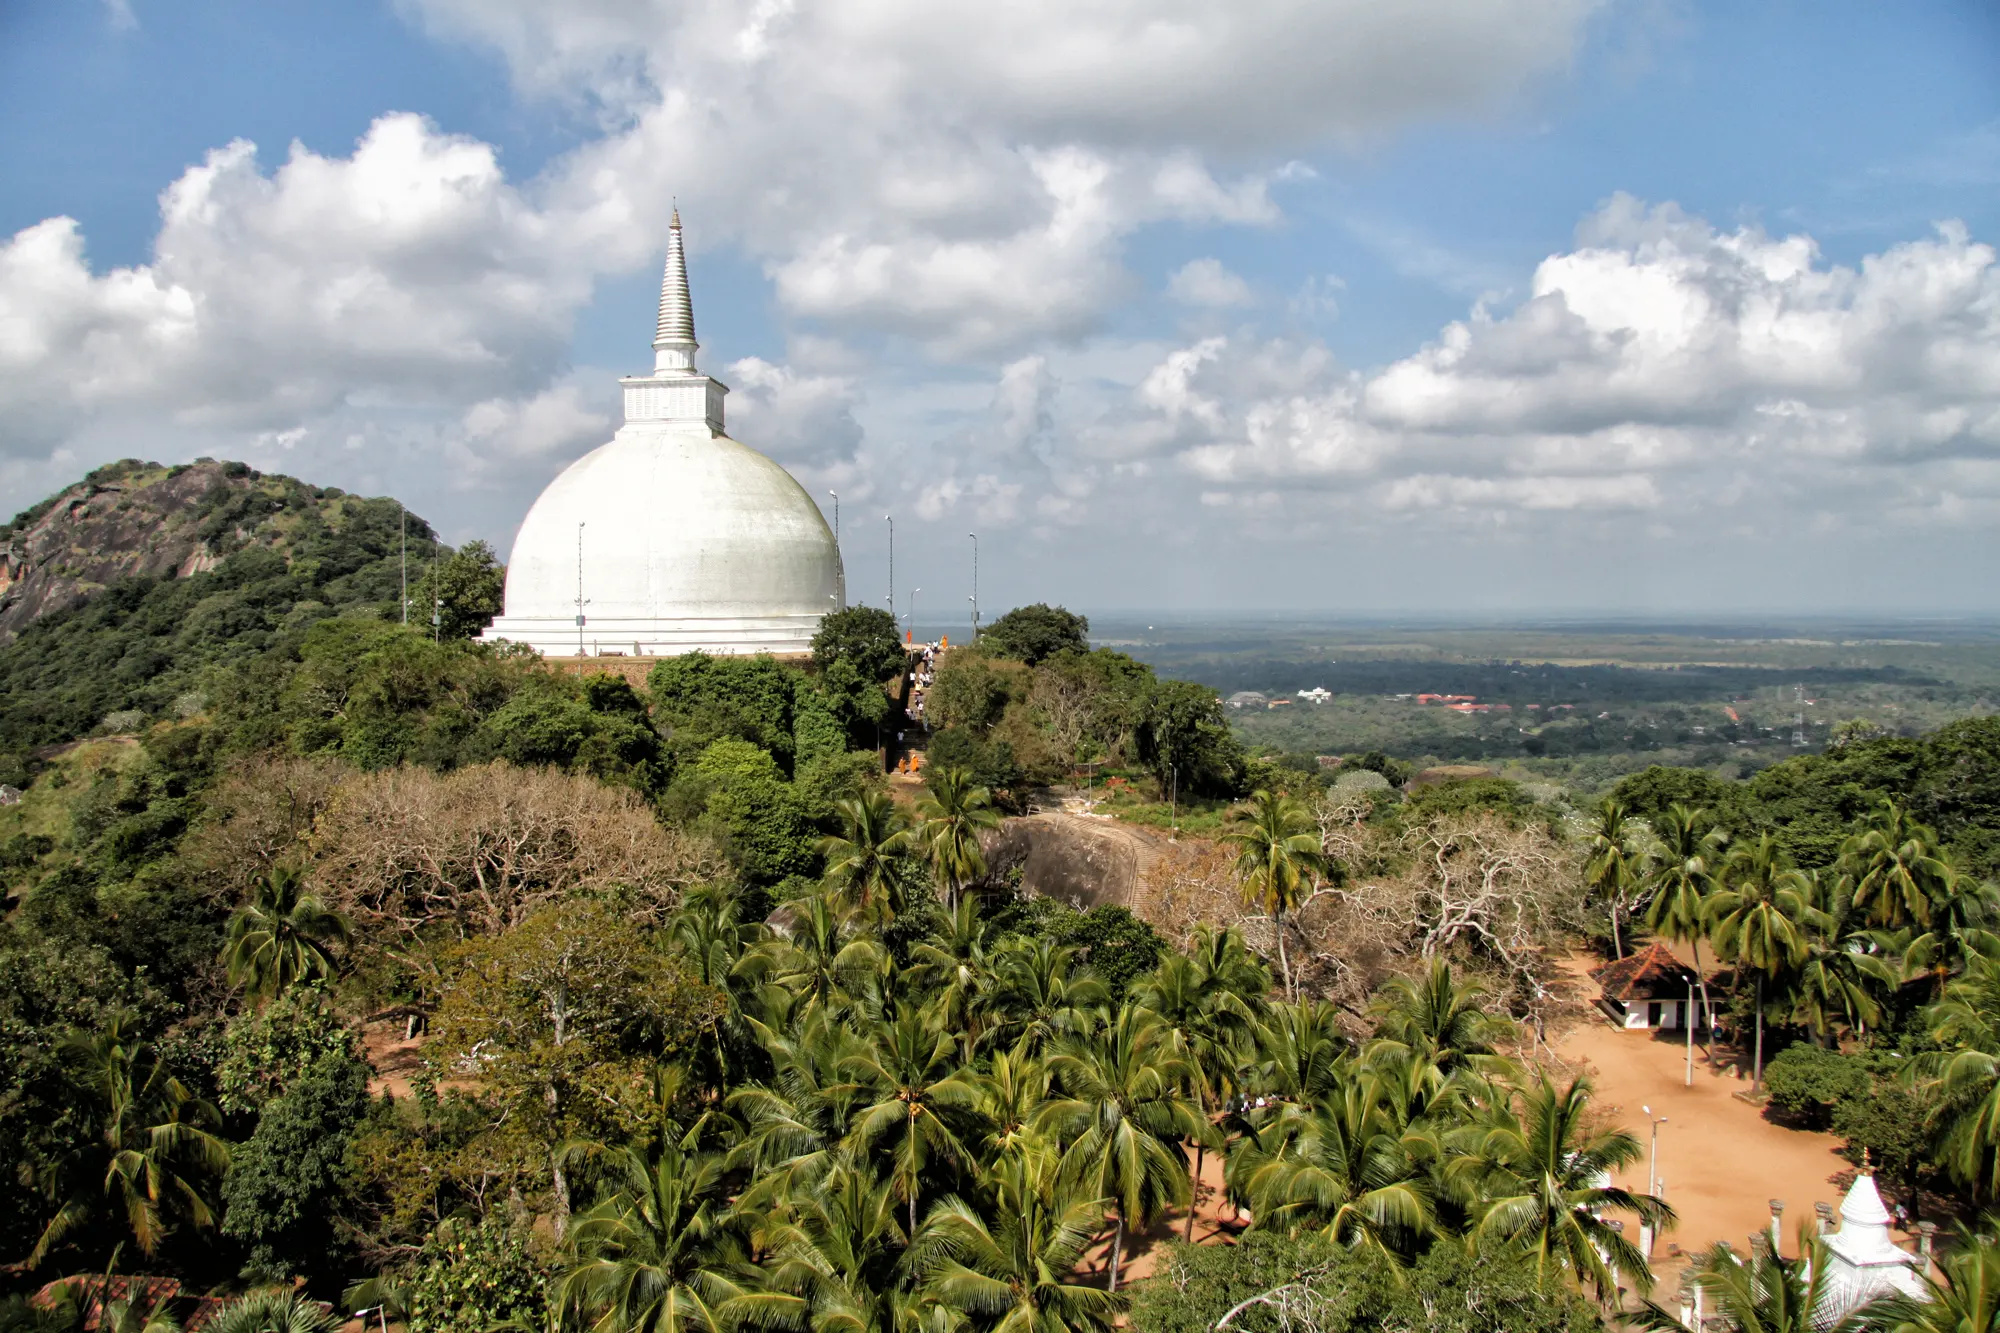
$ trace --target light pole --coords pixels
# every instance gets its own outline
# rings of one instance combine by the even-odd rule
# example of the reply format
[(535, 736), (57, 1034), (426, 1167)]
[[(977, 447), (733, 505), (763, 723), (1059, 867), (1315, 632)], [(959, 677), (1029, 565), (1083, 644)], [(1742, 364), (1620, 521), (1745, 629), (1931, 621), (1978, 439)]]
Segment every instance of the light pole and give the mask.
[(1687, 984), (1687, 999), (1685, 1009), (1686, 1066), (1685, 1085), (1692, 1087), (1693, 1055), (1693, 1039), (1695, 1012), (1694, 1001), (1694, 984), (1691, 979)]
[(911, 589), (908, 599), (908, 611), (909, 633), (911, 641), (914, 642), (914, 605), (917, 594), (921, 592), (921, 587)]
[(577, 567), (577, 588), (575, 625), (578, 637), (578, 657), (586, 656), (584, 644), (584, 629), (586, 618), (583, 609), (587, 602), (584, 596), (583, 577), (583, 545), (585, 522), (578, 523)]
[(885, 514), (885, 521), (888, 525), (888, 607), (894, 619), (894, 571), (893, 567), (894, 539), (893, 516)]
[[(1658, 1191), (1657, 1165), (1658, 1135), (1659, 1126), (1668, 1122), (1666, 1116), (1654, 1117), (1649, 1105), (1642, 1105), (1642, 1112), (1648, 1117), (1650, 1125), (1649, 1177), (1647, 1191), (1647, 1196), (1656, 1196)], [(1642, 1224), (1641, 1233), (1642, 1238), (1641, 1249), (1647, 1258), (1651, 1257), (1653, 1230), (1651, 1226)]]
[(829, 490), (829, 494), (833, 501), (834, 509), (834, 531), (836, 550), (837, 609), (845, 610), (844, 583), (844, 563), (841, 558), (840, 547), (840, 528), (839, 497), (836, 491)]
[(972, 610), (972, 639), (975, 644), (979, 630), (978, 601), (978, 542), (976, 533), (967, 534), (972, 542), (972, 592), (970, 598)]
[(407, 571), (407, 510), (399, 505), (401, 513), (401, 554), (400, 558), (401, 580), (401, 623), (407, 627), (409, 605)]

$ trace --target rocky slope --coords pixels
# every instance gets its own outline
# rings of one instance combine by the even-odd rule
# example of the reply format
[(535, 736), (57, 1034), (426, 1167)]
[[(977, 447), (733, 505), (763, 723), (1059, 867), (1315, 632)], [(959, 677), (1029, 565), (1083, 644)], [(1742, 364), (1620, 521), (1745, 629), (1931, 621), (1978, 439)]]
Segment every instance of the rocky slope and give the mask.
[[(344, 493), (280, 476), (265, 476), (240, 463), (207, 461), (171, 466), (127, 460), (101, 468), (0, 528), (0, 645), (12, 641), (25, 627), (50, 612), (73, 607), (116, 582), (134, 577), (183, 578), (209, 569), (237, 550), (259, 544), (287, 551), (290, 533), (305, 515), (338, 508)], [(411, 540), (428, 539), (429, 527), (412, 518)]]

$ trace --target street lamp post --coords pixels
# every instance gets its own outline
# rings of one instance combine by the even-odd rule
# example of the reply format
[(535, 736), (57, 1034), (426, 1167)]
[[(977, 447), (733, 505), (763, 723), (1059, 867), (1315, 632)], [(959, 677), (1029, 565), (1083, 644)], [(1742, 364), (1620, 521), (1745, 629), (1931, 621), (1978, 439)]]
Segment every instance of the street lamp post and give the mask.
[(1686, 1064), (1685, 1085), (1692, 1087), (1693, 1055), (1693, 1037), (1695, 1017), (1694, 984), (1691, 980), (1687, 984), (1687, 999), (1684, 1011), (1685, 1016)]
[(921, 592), (921, 587), (911, 589), (908, 599), (908, 618), (910, 640), (914, 642), (914, 605), (917, 594)]
[(976, 533), (967, 534), (972, 542), (972, 592), (970, 597), (972, 612), (972, 639), (976, 644), (979, 628), (978, 603), (978, 542)]
[(892, 515), (885, 514), (885, 521), (888, 525), (888, 607), (894, 619), (894, 568), (893, 564), (894, 548), (894, 532)]
[[(1642, 1105), (1642, 1113), (1648, 1117), (1650, 1124), (1649, 1172), (1647, 1192), (1648, 1196), (1656, 1196), (1658, 1191), (1657, 1160), (1659, 1126), (1667, 1122), (1668, 1118), (1664, 1116), (1654, 1117), (1649, 1105)], [(1653, 1229), (1648, 1225), (1642, 1225), (1641, 1232), (1642, 1237), (1641, 1250), (1650, 1260), (1652, 1247)]]
[(840, 524), (839, 497), (837, 491), (828, 490), (833, 501), (834, 511), (834, 531), (836, 550), (837, 609), (845, 610), (844, 564), (840, 552)]
[(578, 636), (578, 657), (585, 657), (584, 634), (586, 619), (583, 609), (588, 603), (584, 595), (583, 572), (583, 547), (585, 522), (578, 522), (577, 591), (575, 624)]

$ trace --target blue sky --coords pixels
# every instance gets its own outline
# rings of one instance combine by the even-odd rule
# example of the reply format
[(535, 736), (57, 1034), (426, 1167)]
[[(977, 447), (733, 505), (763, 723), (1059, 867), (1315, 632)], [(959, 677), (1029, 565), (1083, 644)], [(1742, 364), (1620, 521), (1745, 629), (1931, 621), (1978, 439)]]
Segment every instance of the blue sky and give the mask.
[(878, 577), (882, 510), (946, 586), (969, 527), (983, 534), (982, 598), (1110, 608), (1468, 611), (1991, 610), (2000, 480), (2000, 7), (1970, 3), (1513, 3), (1117, 4), (1009, 9), (867, 0), (794, 5), (416, 0), (399, 4), (14, 4), (0, 13), (0, 482), (18, 509), (108, 457), (227, 455), (324, 483), (400, 495), (458, 539), (483, 535), (503, 550), (540, 486), (613, 428), (612, 377), (644, 366), (665, 206), (677, 196), (688, 220), (704, 366), (732, 383), (733, 432), (845, 501), (851, 587)]

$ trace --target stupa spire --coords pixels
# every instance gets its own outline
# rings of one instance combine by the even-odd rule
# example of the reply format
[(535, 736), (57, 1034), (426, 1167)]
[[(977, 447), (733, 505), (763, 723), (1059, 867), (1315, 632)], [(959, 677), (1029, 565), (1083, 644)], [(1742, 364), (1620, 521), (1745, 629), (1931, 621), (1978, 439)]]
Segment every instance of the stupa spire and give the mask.
[(693, 373), (697, 344), (682, 238), (682, 224), (675, 206), (670, 226), (666, 261), (661, 290), (654, 348), (656, 352), (655, 373)]

